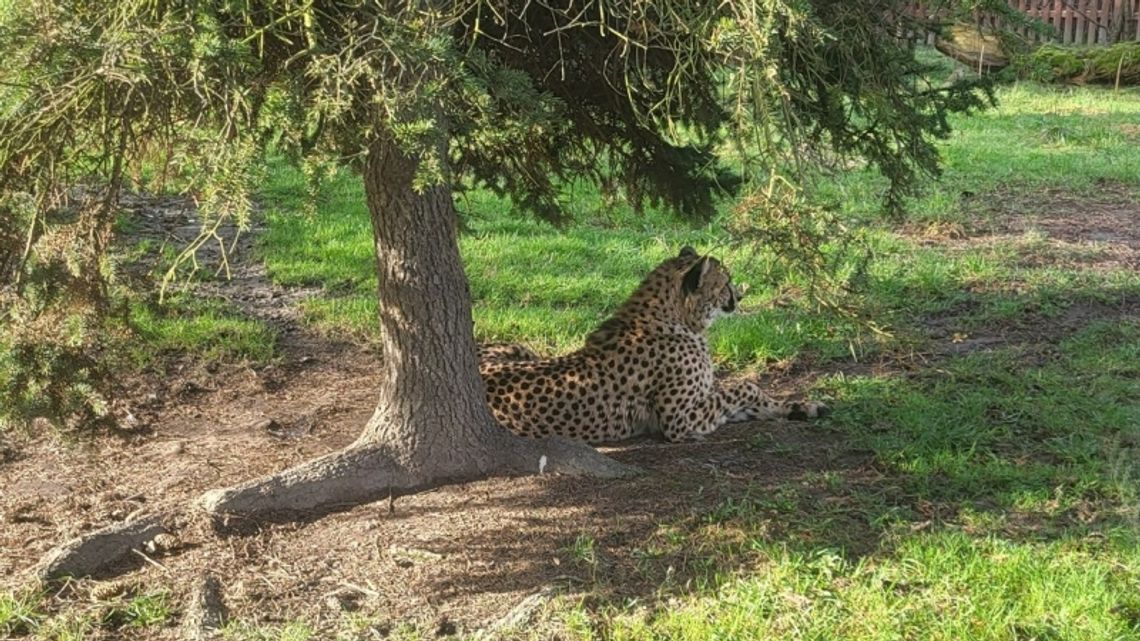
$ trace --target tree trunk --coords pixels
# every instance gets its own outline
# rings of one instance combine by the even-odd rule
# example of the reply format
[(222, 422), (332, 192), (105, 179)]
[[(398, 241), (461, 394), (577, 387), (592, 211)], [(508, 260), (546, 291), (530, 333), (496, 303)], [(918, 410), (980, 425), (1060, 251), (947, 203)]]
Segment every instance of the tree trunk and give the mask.
[(496, 467), (505, 434), (490, 415), (478, 370), (469, 289), (459, 256), (455, 210), (449, 187), (440, 184), (418, 194), (412, 187), (417, 164), (394, 145), (381, 141), (371, 146), (364, 173), (364, 183), (371, 217), (376, 255), (383, 362), (378, 407), (355, 445), (382, 444), (399, 457), (400, 463), (414, 474), (436, 475), (461, 473), (486, 474)]
[(456, 231), (456, 216), (450, 189), (442, 184), (418, 193), (413, 186), (418, 160), (409, 157), (387, 139), (371, 144), (363, 178), (373, 227), (379, 283), (378, 290), (383, 353), (382, 378), (376, 410), (357, 441), (345, 451), (333, 453), (269, 477), (204, 494), (202, 504), (214, 516), (239, 515), (294, 518), (299, 514), (318, 514), (384, 498), (499, 474), (537, 473), (543, 470), (608, 477), (626, 476), (636, 471), (599, 454), (587, 445), (559, 438), (532, 440), (515, 437), (497, 424), (486, 405), (484, 386), (478, 371), (469, 289), (460, 259)]

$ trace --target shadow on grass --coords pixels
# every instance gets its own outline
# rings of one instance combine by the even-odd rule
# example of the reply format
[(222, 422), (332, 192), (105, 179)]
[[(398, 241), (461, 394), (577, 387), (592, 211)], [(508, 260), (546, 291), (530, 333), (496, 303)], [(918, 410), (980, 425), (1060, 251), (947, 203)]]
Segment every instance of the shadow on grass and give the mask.
[[(474, 495), (463, 506), (468, 518), (489, 520), (462, 537), (432, 548), (439, 554), (480, 559), (468, 572), (443, 574), (435, 588), (444, 592), (532, 592), (552, 583), (588, 591), (589, 598), (609, 606), (707, 589), (741, 573), (761, 572), (776, 548), (809, 555), (834, 554), (851, 561), (888, 556), (912, 537), (950, 533), (1022, 543), (1135, 537), (1138, 500), (1135, 484), (1140, 448), (1140, 319), (1127, 307), (1123, 313), (1089, 314), (1032, 344), (985, 345), (983, 350), (939, 355), (918, 368), (901, 367), (877, 373), (823, 375), (816, 389), (833, 399), (836, 412), (819, 423), (774, 422), (730, 427), (700, 444), (632, 443), (607, 452), (618, 460), (645, 468), (649, 474), (636, 480), (602, 484), (589, 480), (557, 477), (495, 485), (494, 491)], [(415, 519), (440, 508), (411, 501), (398, 508), (392, 520)]]

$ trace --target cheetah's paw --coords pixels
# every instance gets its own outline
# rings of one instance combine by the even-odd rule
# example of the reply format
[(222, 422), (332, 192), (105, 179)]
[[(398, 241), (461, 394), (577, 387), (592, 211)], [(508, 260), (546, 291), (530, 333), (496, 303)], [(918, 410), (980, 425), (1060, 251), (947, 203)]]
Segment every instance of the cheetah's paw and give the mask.
[(805, 420), (824, 417), (830, 412), (828, 406), (821, 402), (813, 401), (807, 401), (803, 402), (795, 402), (790, 404), (789, 409), (788, 418), (792, 420)]

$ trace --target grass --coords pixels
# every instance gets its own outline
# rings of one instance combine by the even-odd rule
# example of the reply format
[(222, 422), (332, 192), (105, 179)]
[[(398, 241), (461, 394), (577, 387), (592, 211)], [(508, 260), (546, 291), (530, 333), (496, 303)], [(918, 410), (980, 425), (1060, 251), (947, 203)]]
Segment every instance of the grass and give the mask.
[(1133, 380), (1140, 371), (1140, 324), (1133, 321), (1096, 323), (1061, 343), (1059, 356), (1044, 366), (1028, 366), (1020, 348), (953, 358), (936, 372), (923, 377), (866, 377), (834, 379), (823, 386), (838, 400), (835, 423), (858, 436), (860, 442), (873, 449), (882, 463), (907, 476), (917, 492), (932, 499), (963, 500), (968, 497), (986, 496), (997, 509), (1028, 509), (1050, 504), (1052, 510), (1068, 509), (1087, 496), (1122, 504), (1132, 499), (1128, 485), (1136, 479), (1112, 482), (1112, 467), (1128, 454), (1119, 445), (1140, 440), (1140, 386)]
[(104, 638), (106, 633), (117, 631), (125, 638), (139, 638), (173, 621), (174, 611), (169, 591), (161, 590), (150, 590), (131, 595), (114, 597), (101, 601), (96, 600), (86, 607), (59, 613), (50, 611), (49, 597), (41, 592), (26, 592), (22, 594), (0, 594), (0, 638), (26, 638), (38, 641), (82, 641), (94, 638)]
[(1140, 323), (1133, 320), (1093, 322), (1059, 343), (1059, 355), (1036, 367), (1021, 348), (962, 356), (910, 375), (832, 376), (820, 386), (837, 400), (828, 428), (847, 441), (844, 450), (871, 452), (877, 476), (869, 482), (861, 471), (842, 469), (789, 482), (781, 487), (725, 499), (693, 521), (669, 528), (649, 545), (707, 554), (695, 589), (674, 597), (663, 585), (662, 605), (648, 609), (621, 605), (573, 611), (570, 620), (591, 622), (571, 639), (994, 639), (1130, 639), (1140, 635), (1140, 500), (1136, 448), (1140, 443)]
[[(606, 204), (596, 193), (577, 188), (573, 192), (575, 223), (567, 230), (510, 215), (510, 203), (480, 192), (458, 199), (465, 229), (460, 245), (471, 283), (477, 338), (487, 341), (520, 341), (546, 352), (567, 352), (615, 308), (651, 266), (687, 242), (707, 251), (726, 247), (731, 240), (717, 223), (692, 229), (654, 210), (639, 218), (622, 203)], [(1050, 209), (1048, 189), (1092, 196), (1107, 183), (1128, 194), (1140, 193), (1140, 146), (1126, 128), (1140, 119), (1140, 96), (1134, 91), (1056, 88), (1024, 83), (1001, 89), (999, 109), (953, 122), (958, 132), (942, 146), (946, 164), (945, 176), (912, 201), (910, 224), (957, 225), (996, 215), (985, 207), (995, 202), (1018, 203), (1029, 213)], [(980, 283), (1016, 283), (1023, 293), (1017, 297), (994, 296), (985, 302), (987, 313), (1015, 315), (1035, 307), (1050, 312), (1105, 289), (1102, 276), (1055, 269), (1026, 270), (1012, 259), (1020, 252), (1034, 252), (1032, 237), (949, 255), (943, 248), (922, 246), (898, 235), (875, 216), (882, 181), (868, 171), (850, 171), (830, 181), (823, 197), (841, 203), (846, 215), (878, 225), (868, 242), (880, 258), (873, 268), (867, 294), (880, 323), (898, 326), (907, 318), (939, 312), (971, 298), (969, 291)], [(305, 188), (299, 172), (275, 165), (266, 188), (270, 225), (261, 245), (271, 277), (282, 285), (316, 284), (325, 287), (326, 295), (304, 303), (306, 318), (318, 329), (367, 341), (376, 339), (376, 310), (370, 229), (358, 178), (340, 175), (323, 191), (315, 218), (297, 215)], [(794, 294), (804, 283), (789, 282), (770, 251), (717, 250), (753, 290), (745, 302), (751, 313), (719, 323), (711, 336), (715, 358), (738, 367), (791, 358), (804, 351), (830, 358), (876, 348), (860, 342), (859, 328), (840, 317), (825, 314)], [(1117, 290), (1136, 287), (1136, 275), (1120, 272), (1105, 276)]]
[(317, 638), (311, 626), (301, 621), (296, 621), (277, 626), (252, 626), (238, 622), (234, 622), (226, 626), (222, 631), (221, 638), (227, 641), (306, 641)]
[(25, 634), (36, 627), (44, 616), (38, 609), (39, 596), (31, 592), (23, 593), (0, 593), (0, 632), (4, 637)]
[(193, 354), (198, 361), (234, 361), (265, 362), (271, 359), (275, 352), (276, 332), (263, 323), (243, 315), (219, 300), (196, 298), (187, 294), (174, 296), (162, 305), (136, 300), (130, 304), (131, 326), (142, 341), (134, 350), (133, 358), (140, 364), (153, 361), (161, 354)]
[[(265, 363), (275, 355), (276, 332), (263, 321), (245, 314), (236, 306), (216, 296), (205, 295), (195, 284), (220, 280), (215, 265), (194, 261), (182, 264), (172, 282), (164, 284), (163, 279), (168, 269), (175, 265), (181, 248), (166, 239), (158, 239), (142, 234), (137, 219), (124, 214), (116, 222), (116, 232), (122, 239), (115, 256), (117, 279), (112, 295), (126, 310), (125, 317), (135, 340), (128, 352), (137, 366), (157, 361), (164, 355), (187, 355), (203, 362), (238, 361)], [(164, 296), (158, 296), (160, 287), (165, 287)]]
[(123, 602), (111, 604), (103, 614), (102, 621), (104, 627), (144, 628), (161, 626), (172, 619), (173, 614), (169, 593), (162, 591), (150, 591), (130, 597)]
[(714, 593), (686, 598), (677, 606), (650, 615), (615, 612), (607, 616), (605, 638), (616, 640), (787, 639), (1064, 639), (1123, 639), (1131, 633), (1127, 618), (1115, 614), (1118, 604), (1132, 596), (1126, 573), (1076, 540), (1021, 545), (995, 538), (978, 538), (955, 531), (918, 535), (902, 543), (888, 559), (853, 561), (828, 550), (807, 552), (770, 545), (763, 550), (764, 565), (756, 572), (727, 581)]
[[(910, 204), (909, 220), (923, 222), (965, 222), (980, 214), (978, 204), (987, 204), (989, 197), (1013, 194), (1047, 207), (1050, 190), (1062, 190), (1082, 194), (1095, 194), (1107, 184), (1119, 184), (1135, 191), (1140, 188), (1140, 181), (1134, 168), (1140, 163), (1140, 135), (1134, 127), (1140, 116), (1140, 99), (1135, 88), (1116, 91), (1110, 88), (1043, 85), (1030, 82), (1020, 82), (998, 89), (999, 107), (977, 114), (952, 118), (953, 137), (940, 146), (946, 171), (939, 181), (930, 182)], [(875, 196), (885, 183), (870, 172), (845, 172), (824, 183), (824, 194), (851, 215), (866, 219), (875, 215)], [(930, 49), (920, 52), (920, 58), (942, 67), (947, 76), (952, 67)]]

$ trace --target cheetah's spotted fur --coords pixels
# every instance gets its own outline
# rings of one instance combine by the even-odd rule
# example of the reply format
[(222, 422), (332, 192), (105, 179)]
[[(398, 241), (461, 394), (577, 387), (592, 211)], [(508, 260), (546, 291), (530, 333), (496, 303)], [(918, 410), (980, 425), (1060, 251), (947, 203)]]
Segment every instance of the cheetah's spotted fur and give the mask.
[(542, 360), (524, 346), (496, 345), (481, 347), (481, 372), (486, 384), (488, 402), (497, 421), (520, 435), (536, 437), (559, 435), (595, 443), (620, 440), (651, 431), (659, 431), (670, 441), (701, 438), (728, 421), (776, 417), (802, 419), (822, 415), (826, 408), (817, 402), (786, 403), (769, 398), (753, 380), (716, 381), (705, 332), (716, 317), (735, 311), (739, 297), (727, 270), (715, 258), (699, 256), (692, 248), (684, 247), (679, 255), (658, 265), (614, 315), (587, 337), (584, 347), (566, 356)]

